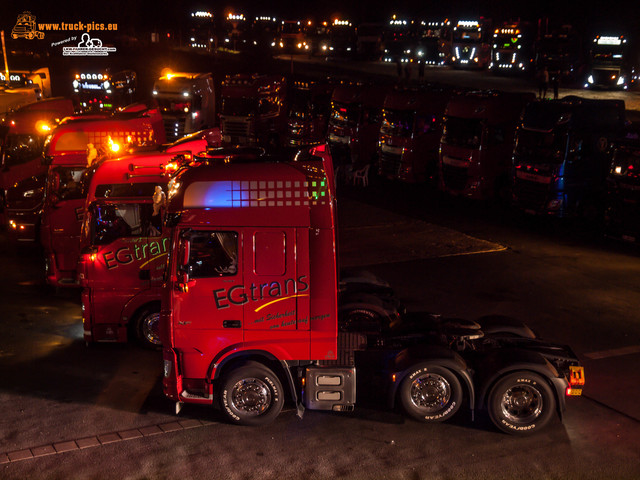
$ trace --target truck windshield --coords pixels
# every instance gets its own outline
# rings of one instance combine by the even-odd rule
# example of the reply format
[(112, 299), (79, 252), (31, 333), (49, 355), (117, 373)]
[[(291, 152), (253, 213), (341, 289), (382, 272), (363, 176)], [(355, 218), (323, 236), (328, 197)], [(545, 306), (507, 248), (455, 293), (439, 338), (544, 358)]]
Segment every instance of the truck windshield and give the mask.
[(83, 185), (83, 175), (86, 169), (85, 167), (56, 167), (50, 176), (49, 181), (49, 188), (48, 193), (60, 200), (72, 200), (84, 198)]
[(516, 144), (515, 151), (517, 158), (521, 161), (535, 163), (560, 163), (563, 161), (568, 139), (568, 131), (564, 128), (555, 130), (551, 132), (543, 132), (524, 129), (519, 129), (516, 136)]
[(183, 99), (159, 98), (158, 97), (157, 101), (161, 111), (166, 112), (187, 112), (191, 110), (191, 101), (184, 101)]
[(472, 119), (447, 116), (445, 120), (442, 140), (445, 144), (476, 149), (479, 147), (482, 135), (482, 119)]
[(458, 42), (467, 43), (473, 43), (481, 41), (482, 37), (482, 31), (479, 29), (466, 30), (456, 29), (453, 36), (454, 41)]
[(331, 118), (329, 119), (334, 123), (338, 123), (351, 124), (355, 125), (359, 121), (360, 106), (357, 104), (350, 104), (339, 102), (332, 102)]
[(3, 159), (2, 164), (5, 166), (13, 166), (29, 162), (41, 156), (44, 146), (44, 138), (38, 135), (22, 134), (9, 134), (3, 147)]
[(592, 54), (592, 59), (594, 63), (601, 64), (607, 64), (614, 65), (621, 64), (623, 59), (623, 51), (622, 46), (614, 45), (598, 45), (593, 47)]
[(248, 98), (242, 97), (238, 98), (223, 96), (222, 101), (222, 114), (232, 116), (248, 116), (255, 115), (258, 110), (258, 101), (254, 98)]
[(413, 111), (384, 109), (381, 129), (381, 133), (389, 135), (394, 135), (402, 137), (410, 137), (413, 131), (415, 115)]
[(160, 230), (152, 221), (153, 207), (152, 203), (126, 203), (110, 204), (93, 204), (90, 208), (90, 221), (91, 243), (95, 245), (106, 245), (120, 238), (135, 237), (156, 237), (162, 235)]

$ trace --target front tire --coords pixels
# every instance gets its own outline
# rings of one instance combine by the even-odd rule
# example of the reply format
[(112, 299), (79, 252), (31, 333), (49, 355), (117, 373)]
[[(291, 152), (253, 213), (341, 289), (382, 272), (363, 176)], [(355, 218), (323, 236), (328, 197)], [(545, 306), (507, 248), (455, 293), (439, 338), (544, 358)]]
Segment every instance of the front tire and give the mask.
[(446, 368), (435, 366), (425, 366), (414, 369), (406, 376), (400, 387), (399, 393), (402, 406), (408, 415), (419, 421), (427, 423), (443, 422), (453, 417), (460, 407), (462, 399), (462, 387), (455, 374)]
[(277, 417), (282, 409), (284, 400), (282, 386), (280, 381), (273, 371), (258, 362), (247, 362), (241, 366), (230, 371), (223, 378), (219, 397), (222, 412), (231, 423), (240, 425), (257, 426), (269, 424)]
[(518, 435), (528, 435), (542, 429), (550, 420), (555, 409), (555, 398), (549, 385), (543, 377), (535, 373), (522, 371), (510, 374), (496, 383), (489, 395), (488, 405), (490, 418), (497, 428), (506, 433)]
[(144, 347), (150, 349), (157, 349), (163, 345), (160, 339), (160, 316), (159, 307), (149, 306), (151, 307), (145, 307), (136, 317), (134, 324), (134, 328), (136, 340)]

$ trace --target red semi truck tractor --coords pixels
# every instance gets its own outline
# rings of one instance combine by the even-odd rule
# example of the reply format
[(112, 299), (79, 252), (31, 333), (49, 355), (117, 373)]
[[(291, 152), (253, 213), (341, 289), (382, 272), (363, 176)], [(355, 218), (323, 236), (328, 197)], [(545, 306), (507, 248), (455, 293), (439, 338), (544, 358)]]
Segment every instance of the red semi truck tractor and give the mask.
[(367, 85), (355, 83), (345, 83), (336, 86), (333, 91), (331, 102), (331, 110), (328, 128), (327, 139), (331, 150), (331, 154), (337, 167), (355, 170), (363, 168), (376, 162), (378, 141), (381, 122), (381, 114), (385, 97), (391, 87), (383, 85)]
[(442, 121), (444, 110), (453, 91), (435, 87), (392, 91), (385, 97), (379, 140), (379, 153), (378, 160), (379, 174), (393, 180), (399, 180), (410, 183), (423, 182), (434, 182), (437, 177), (437, 170), (439, 146), (442, 133)]
[(474, 199), (501, 198), (507, 200), (509, 193), (509, 184), (516, 127), (518, 126), (524, 107), (536, 99), (532, 93), (516, 93), (489, 91), (474, 91), (457, 95), (451, 98), (446, 107), (444, 118), (444, 128), (440, 146), (439, 163), (439, 189), (445, 192)]
[(40, 240), (45, 252), (46, 264), (46, 281), (53, 286), (77, 286), (76, 272), (79, 252), (79, 239), (87, 191), (88, 174), (84, 174), (93, 163), (107, 156), (121, 155), (129, 147), (153, 146), (164, 142), (164, 133), (158, 110), (143, 109), (139, 111), (123, 111), (111, 117), (102, 116), (69, 118), (54, 130), (45, 152), (49, 167), (46, 183), (44, 201), (40, 223)]
[[(42, 155), (46, 138), (60, 120), (74, 113), (73, 103), (70, 99), (56, 97), (29, 104), (7, 115), (0, 127), (0, 145), (1, 149), (0, 160), (0, 214), (2, 218), (2, 223), (6, 225), (5, 208), (18, 209), (21, 204), (29, 209), (37, 198), (37, 203), (41, 203), (44, 191), (41, 187), (20, 190), (21, 195), (11, 204), (6, 203), (6, 192), (14, 186), (37, 182), (34, 178), (39, 177), (43, 186), (42, 180), (47, 171), (47, 166), (43, 161)], [(10, 228), (11, 232), (19, 235), (18, 229)]]
[(220, 120), (223, 141), (225, 145), (259, 146), (275, 148), (282, 146), (287, 130), (287, 117), (286, 96), (287, 86), (285, 78), (277, 75), (247, 75), (240, 74), (226, 77), (221, 87), (222, 102)]
[(508, 433), (527, 434), (542, 429), (554, 415), (563, 414), (566, 396), (581, 394), (585, 371), (569, 348), (539, 340), (524, 324), (505, 317), (487, 317), (478, 322), (416, 314), (390, 319), (375, 314), (366, 304), (357, 309), (364, 323), (347, 314), (339, 319), (336, 263), (335, 196), (331, 159), (322, 145), (291, 160), (271, 157), (214, 159), (178, 172), (169, 193), (168, 218), (165, 227), (169, 257), (161, 303), (160, 322), (164, 364), (163, 387), (165, 395), (176, 403), (177, 412), (186, 403), (218, 406), (226, 419), (235, 424), (260, 425), (273, 421), (287, 401), (297, 407), (300, 417), (304, 409), (351, 411), (356, 404), (356, 371), (374, 395), (392, 407), (398, 402), (411, 417), (428, 424), (453, 418), (464, 401), (470, 410), (485, 409), (497, 427)]
[(191, 161), (193, 155), (213, 146), (207, 130), (187, 136), (163, 149), (106, 160), (95, 168), (89, 183), (79, 244), (78, 280), (83, 289), (82, 296), (84, 336), (86, 342), (124, 342), (134, 338), (144, 346), (157, 347), (160, 343), (158, 328), (160, 305), (160, 290), (168, 254), (168, 238), (162, 235), (162, 219), (166, 209), (167, 185), (171, 176), (181, 164)]

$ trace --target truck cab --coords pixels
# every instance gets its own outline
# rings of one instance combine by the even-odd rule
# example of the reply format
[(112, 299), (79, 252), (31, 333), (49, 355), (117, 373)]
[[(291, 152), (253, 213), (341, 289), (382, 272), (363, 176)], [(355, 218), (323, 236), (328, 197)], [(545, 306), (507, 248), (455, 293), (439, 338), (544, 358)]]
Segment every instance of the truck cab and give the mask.
[(41, 243), (45, 253), (47, 282), (56, 287), (77, 286), (76, 272), (79, 253), (79, 240), (88, 185), (93, 170), (89, 168), (93, 163), (114, 155), (120, 155), (129, 148), (140, 147), (152, 147), (165, 141), (158, 119), (160, 115), (157, 110), (123, 111), (113, 116), (69, 117), (53, 131), (45, 151), (45, 159), (49, 165), (39, 230)]
[(455, 68), (478, 69), (484, 69), (488, 67), (491, 59), (491, 22), (485, 18), (478, 20), (459, 20), (453, 29), (452, 36), (452, 50), (451, 65)]
[[(19, 205), (12, 202), (7, 202), (7, 192), (12, 189), (19, 190), (19, 196), (15, 199), (24, 207), (31, 208), (42, 202), (43, 188), (29, 189), (20, 189), (21, 182), (33, 183), (38, 182), (34, 178), (42, 179), (46, 174), (48, 166), (43, 162), (43, 155), (45, 139), (57, 123), (74, 112), (73, 102), (69, 99), (57, 97), (32, 103), (24, 106), (6, 116), (0, 128), (0, 214), (2, 218), (2, 223), (6, 224), (6, 209), (19, 210)], [(19, 239), (21, 233), (27, 228), (24, 224), (20, 230), (14, 221), (9, 231)]]
[(494, 30), (492, 43), (491, 58), (489, 68), (493, 73), (512, 75), (519, 75), (527, 73), (533, 73), (535, 69), (535, 31), (530, 23), (526, 22), (506, 22)]
[(611, 144), (622, 136), (625, 128), (625, 107), (623, 101), (586, 99), (570, 96), (561, 100), (532, 102), (524, 110), (522, 120), (517, 130), (515, 148), (513, 153), (512, 190), (512, 201), (515, 207), (529, 214), (562, 217), (577, 216), (600, 217), (604, 200), (606, 178), (609, 171), (609, 161), (608, 150)]
[(152, 152), (137, 153), (107, 160), (96, 165), (89, 182), (79, 243), (78, 279), (82, 290), (84, 337), (87, 344), (95, 342), (123, 342), (134, 339), (144, 347), (157, 348), (160, 344), (158, 325), (160, 306), (160, 293), (168, 252), (168, 237), (163, 234), (163, 219), (166, 212), (166, 193), (171, 177), (182, 165), (191, 162), (196, 154), (219, 143), (219, 138), (213, 143), (208, 131), (201, 131)]
[(289, 116), (287, 138), (287, 145), (293, 147), (310, 146), (325, 142), (330, 112), (330, 102), (335, 83), (329, 79), (323, 80), (296, 78), (291, 84), (288, 103), (289, 109)]
[(382, 109), (385, 96), (392, 87), (385, 85), (370, 85), (359, 83), (342, 83), (335, 86), (331, 99), (331, 111), (329, 121), (327, 139), (336, 168), (346, 172), (350, 170), (354, 171), (376, 164), (378, 136), (382, 119)]
[(134, 99), (137, 83), (137, 76), (135, 71), (125, 70), (112, 73), (107, 68), (105, 71), (76, 73), (72, 85), (81, 112), (89, 113), (110, 112), (134, 103)]
[(378, 173), (386, 178), (410, 183), (435, 182), (437, 177), (438, 155), (443, 123), (442, 120), (447, 103), (454, 91), (436, 87), (394, 90), (385, 96), (379, 139)]
[(238, 74), (229, 76), (222, 83), (221, 92), (222, 102), (220, 118), (223, 142), (226, 145), (259, 146), (274, 148), (279, 147), (283, 144), (287, 129), (288, 111), (286, 102), (287, 94), (287, 83), (285, 78), (277, 75), (264, 75), (256, 74), (250, 75)]
[(441, 140), (439, 158), (439, 189), (450, 194), (464, 196), (473, 199), (500, 198), (507, 200), (515, 131), (525, 105), (535, 99), (533, 94), (486, 91), (465, 92), (451, 97), (445, 110), (443, 135)]
[(605, 235), (630, 242), (640, 242), (640, 180), (638, 172), (640, 172), (640, 142), (636, 131), (630, 138), (621, 139), (611, 147), (611, 162), (606, 181), (606, 190), (604, 220)]
[(168, 141), (174, 141), (187, 134), (216, 126), (216, 109), (213, 77), (211, 73), (174, 72), (165, 69), (160, 77), (154, 84), (152, 93), (154, 98), (157, 102), (161, 112), (165, 130), (165, 135)]
[(283, 20), (280, 25), (277, 32), (276, 38), (272, 46), (276, 55), (281, 54), (288, 54), (301, 53), (306, 54), (310, 53), (311, 45), (307, 38), (306, 31), (306, 27), (301, 21), (295, 20)]
[(585, 88), (619, 89), (625, 91), (637, 83), (638, 68), (640, 67), (640, 59), (638, 51), (633, 42), (624, 35), (609, 36), (605, 35), (597, 35), (593, 40), (589, 57), (589, 63), (586, 76)]

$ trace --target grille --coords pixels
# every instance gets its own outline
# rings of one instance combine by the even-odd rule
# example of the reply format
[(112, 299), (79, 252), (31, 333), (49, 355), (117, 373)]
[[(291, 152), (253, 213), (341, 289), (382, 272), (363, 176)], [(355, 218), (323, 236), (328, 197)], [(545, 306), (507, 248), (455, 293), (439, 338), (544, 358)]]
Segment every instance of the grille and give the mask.
[(222, 126), (223, 131), (223, 135), (234, 137), (246, 137), (250, 136), (250, 126), (249, 122), (243, 121), (237, 121), (224, 120)]
[(456, 191), (460, 191), (465, 189), (467, 184), (468, 176), (468, 168), (462, 168), (444, 164), (442, 166), (442, 176), (443, 182), (446, 188), (450, 190)]
[(515, 203), (523, 209), (531, 209), (537, 211), (542, 210), (545, 206), (549, 191), (548, 185), (540, 183), (516, 178), (514, 182), (513, 191)]
[(164, 118), (163, 120), (166, 138), (169, 143), (183, 137), (185, 134), (185, 118)]
[(401, 155), (394, 154), (386, 152), (380, 152), (379, 159), (380, 173), (384, 175), (391, 176), (395, 177), (399, 175), (401, 166)]

